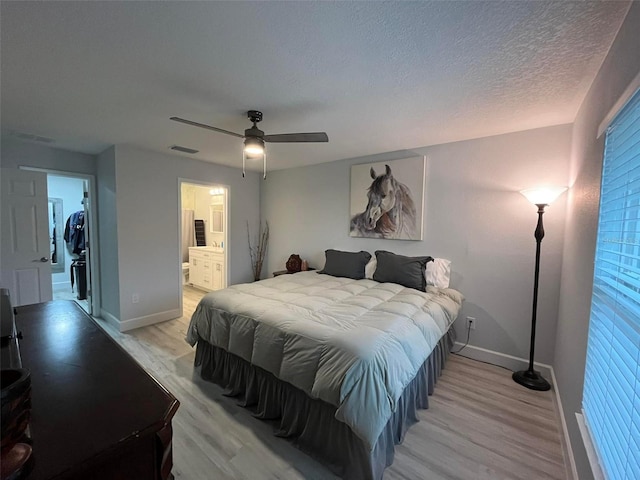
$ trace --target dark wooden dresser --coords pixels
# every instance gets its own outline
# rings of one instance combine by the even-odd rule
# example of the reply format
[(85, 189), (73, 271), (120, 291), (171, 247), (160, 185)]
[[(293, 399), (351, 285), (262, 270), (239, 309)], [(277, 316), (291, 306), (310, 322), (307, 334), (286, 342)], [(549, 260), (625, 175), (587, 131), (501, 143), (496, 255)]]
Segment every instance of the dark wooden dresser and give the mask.
[[(172, 479), (172, 432), (171, 421), (179, 405), (178, 400), (141, 367), (73, 301), (55, 301), (17, 308), (16, 327), (22, 334), (19, 344), (22, 366), (31, 371), (32, 393), (32, 414), (30, 429), (33, 458), (28, 480), (51, 479)], [(9, 348), (2, 347), (2, 368), (9, 368)]]

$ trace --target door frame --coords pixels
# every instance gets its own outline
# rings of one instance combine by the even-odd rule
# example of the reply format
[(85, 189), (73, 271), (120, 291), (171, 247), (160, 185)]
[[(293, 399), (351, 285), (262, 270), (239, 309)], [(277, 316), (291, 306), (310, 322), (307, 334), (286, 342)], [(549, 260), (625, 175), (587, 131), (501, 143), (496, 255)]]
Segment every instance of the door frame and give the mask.
[(230, 190), (230, 186), (222, 183), (200, 180), (195, 180), (188, 178), (178, 177), (177, 186), (178, 197), (177, 234), (178, 240), (177, 257), (179, 261), (179, 272), (178, 277), (180, 309), (181, 317), (183, 314), (183, 303), (182, 262), (182, 253), (181, 249), (182, 235), (182, 216), (181, 212), (182, 208), (182, 184), (188, 184), (210, 188), (221, 187), (225, 189), (224, 216), (224, 251), (225, 289), (229, 284), (229, 251), (231, 247), (229, 240), (230, 236), (229, 232)]
[(89, 241), (89, 287), (91, 290), (91, 303), (90, 307), (92, 316), (97, 317), (101, 316), (100, 276), (99, 263), (99, 240), (97, 216), (97, 192), (95, 175), (82, 173), (27, 166), (18, 166), (19, 169), (24, 170), (35, 171), (53, 175), (82, 179), (88, 182), (89, 202), (89, 233), (88, 237)]

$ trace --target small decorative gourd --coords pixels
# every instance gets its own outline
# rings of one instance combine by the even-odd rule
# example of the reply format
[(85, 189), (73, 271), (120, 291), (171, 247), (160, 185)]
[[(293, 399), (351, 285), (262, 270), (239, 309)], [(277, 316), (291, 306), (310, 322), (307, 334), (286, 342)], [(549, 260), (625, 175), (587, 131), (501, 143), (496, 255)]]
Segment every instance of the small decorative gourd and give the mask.
[(302, 261), (299, 255), (297, 254), (292, 254), (289, 258), (286, 263), (286, 268), (289, 273), (294, 273), (299, 272), (301, 271)]

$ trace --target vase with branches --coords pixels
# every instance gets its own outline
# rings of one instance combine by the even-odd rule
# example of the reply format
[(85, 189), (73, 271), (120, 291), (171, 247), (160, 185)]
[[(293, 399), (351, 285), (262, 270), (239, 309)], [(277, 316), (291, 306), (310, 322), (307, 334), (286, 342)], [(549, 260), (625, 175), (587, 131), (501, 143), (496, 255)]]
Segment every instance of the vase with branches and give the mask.
[(247, 234), (249, 250), (254, 280), (256, 281), (260, 280), (262, 268), (269, 238), (269, 225), (266, 221), (264, 229), (260, 223), (260, 225), (258, 233), (253, 244), (252, 244), (249, 226), (249, 222), (247, 220)]

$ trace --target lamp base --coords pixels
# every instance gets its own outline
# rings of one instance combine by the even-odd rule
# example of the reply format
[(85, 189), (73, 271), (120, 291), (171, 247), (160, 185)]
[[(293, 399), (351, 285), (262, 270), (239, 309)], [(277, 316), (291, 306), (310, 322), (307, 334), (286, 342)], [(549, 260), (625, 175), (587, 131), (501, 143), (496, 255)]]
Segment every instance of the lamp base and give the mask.
[(546, 391), (550, 390), (551, 386), (539, 373), (532, 370), (527, 370), (523, 371), (514, 372), (512, 376), (513, 380), (518, 383), (530, 389), (541, 391)]

